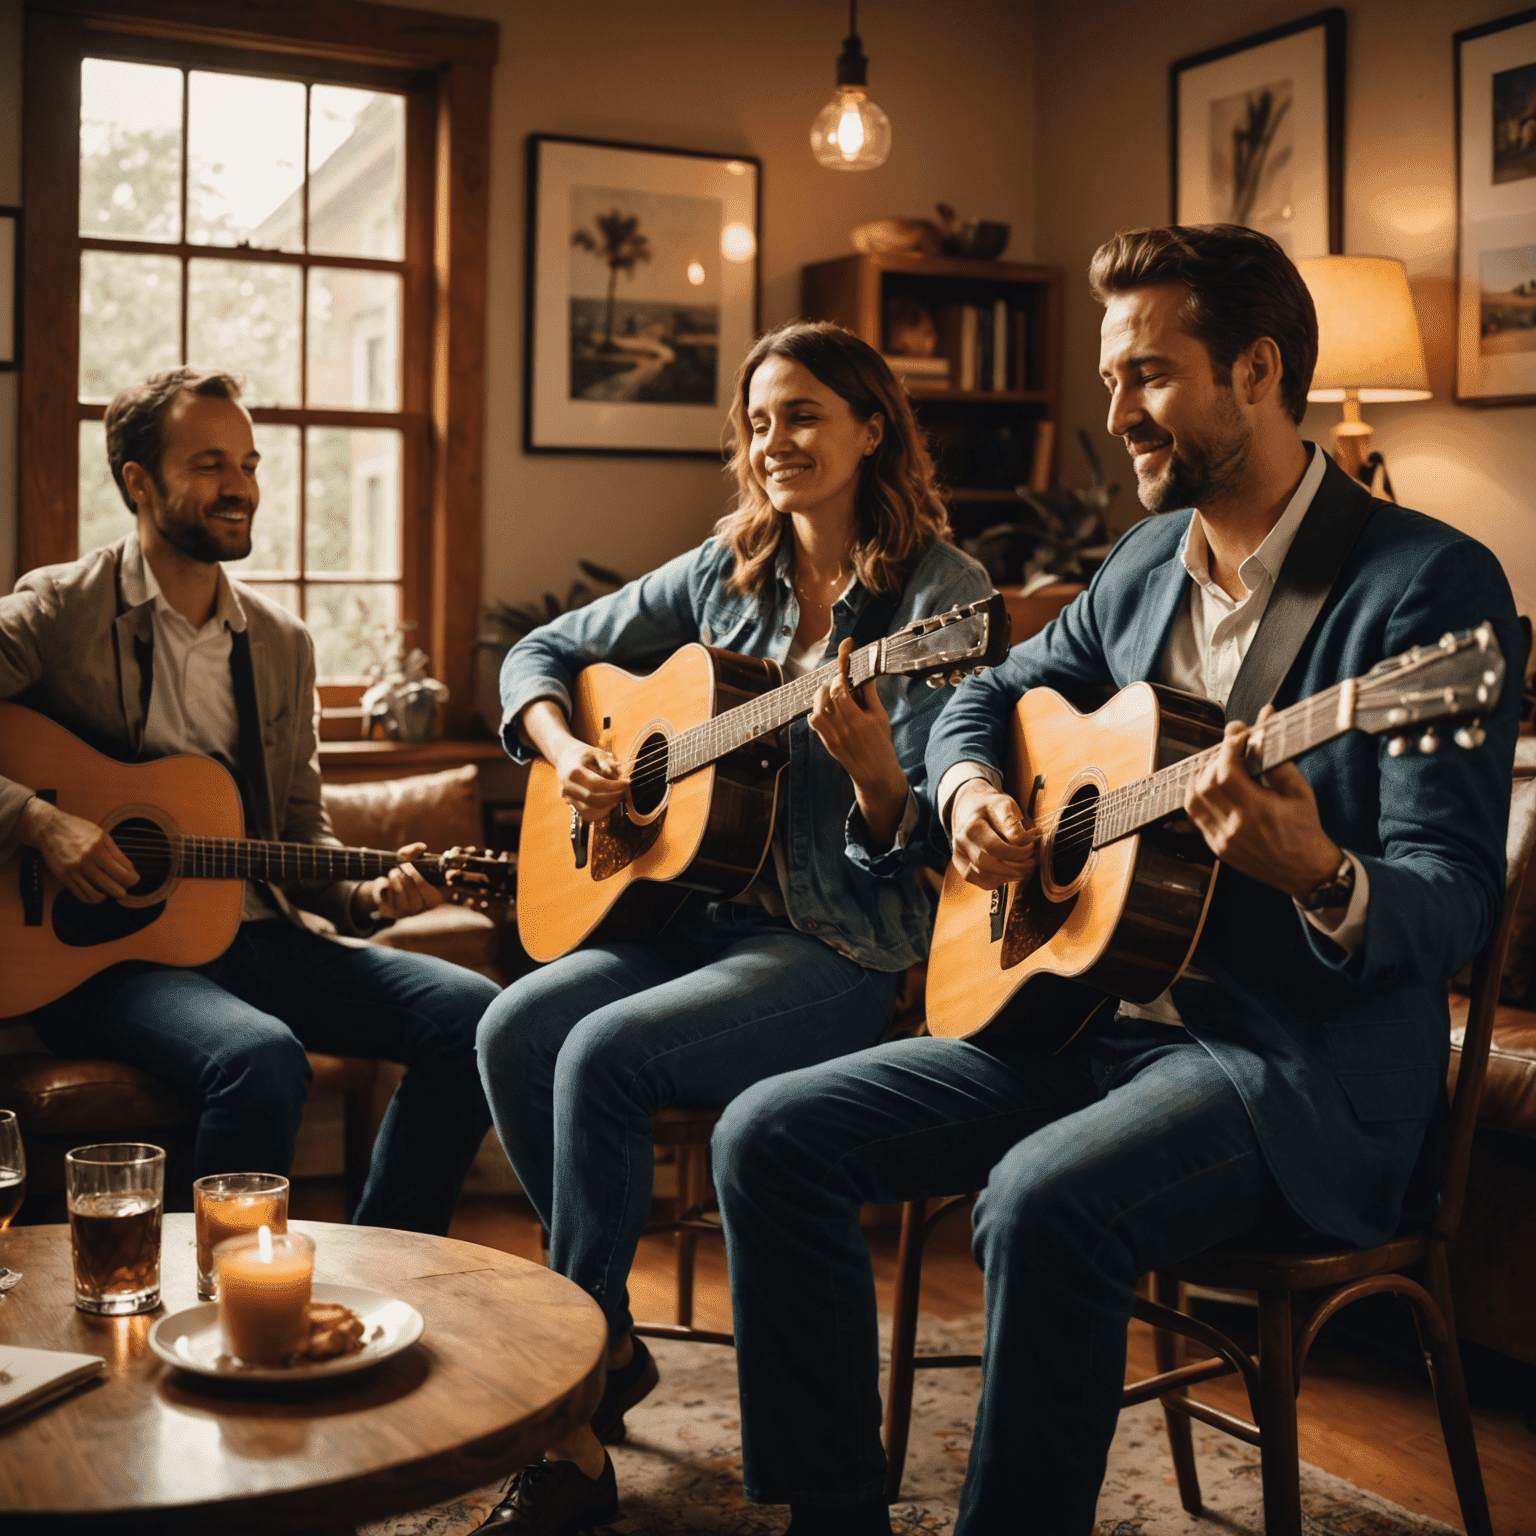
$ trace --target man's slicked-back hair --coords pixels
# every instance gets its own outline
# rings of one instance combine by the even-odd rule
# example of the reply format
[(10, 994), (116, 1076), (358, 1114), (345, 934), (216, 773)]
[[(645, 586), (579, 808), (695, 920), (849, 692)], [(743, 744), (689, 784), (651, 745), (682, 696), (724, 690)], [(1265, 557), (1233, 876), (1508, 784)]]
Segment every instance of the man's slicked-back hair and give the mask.
[(1318, 354), (1318, 328), (1313, 300), (1296, 266), (1271, 237), (1233, 223), (1207, 226), (1167, 226), (1119, 232), (1098, 248), (1089, 266), (1092, 295), (1104, 305), (1115, 295), (1164, 284), (1182, 285), (1188, 295), (1181, 312), (1182, 329), (1207, 347), (1217, 381), (1230, 386), (1233, 362), (1245, 349), (1264, 336), (1276, 342), (1282, 364), (1281, 397), (1294, 422), (1301, 423)]
[(123, 466), (130, 462), (138, 463), (162, 490), (160, 474), (164, 449), (163, 420), (174, 401), (183, 394), (239, 401), (243, 382), (228, 371), (183, 367), (151, 375), (141, 383), (126, 388), (113, 397), (105, 413), (106, 445), (109, 464), (116, 484), (130, 513), (138, 510), (124, 482)]

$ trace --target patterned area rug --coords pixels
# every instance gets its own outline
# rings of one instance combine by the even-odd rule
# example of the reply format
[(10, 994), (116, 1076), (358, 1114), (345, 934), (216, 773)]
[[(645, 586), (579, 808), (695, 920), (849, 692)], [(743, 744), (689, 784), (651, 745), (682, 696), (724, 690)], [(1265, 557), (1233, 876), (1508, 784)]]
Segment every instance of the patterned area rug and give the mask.
[[(607, 1530), (615, 1536), (781, 1536), (788, 1523), (787, 1507), (747, 1505), (742, 1499), (739, 1421), (734, 1352), (719, 1347), (650, 1341), (663, 1373), (660, 1387), (627, 1417), (628, 1440), (613, 1450), (621, 1498), (621, 1516)], [(1193, 1519), (1180, 1506), (1160, 1408), (1153, 1402), (1122, 1413), (1098, 1510), (1098, 1536), (1263, 1536), (1258, 1451), (1217, 1431), (1193, 1425), (1206, 1514)], [(979, 1370), (919, 1372), (902, 1501), (891, 1510), (897, 1536), (944, 1536), (953, 1531), (979, 1385)], [(1303, 1522), (1307, 1536), (1460, 1536), (1451, 1529), (1302, 1463)], [(359, 1528), (361, 1536), (467, 1536), (502, 1495), (502, 1484), (443, 1506)], [(919, 1352), (972, 1353), (979, 1347), (980, 1318), (952, 1321), (924, 1320)]]

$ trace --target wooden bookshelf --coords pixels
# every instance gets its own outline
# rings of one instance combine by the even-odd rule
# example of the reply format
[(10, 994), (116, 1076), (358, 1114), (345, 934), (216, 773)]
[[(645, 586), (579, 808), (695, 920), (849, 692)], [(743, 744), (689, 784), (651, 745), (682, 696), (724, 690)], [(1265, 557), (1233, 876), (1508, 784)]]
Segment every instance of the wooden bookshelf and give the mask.
[[(1020, 505), (1009, 485), (1028, 482), (1037, 425), (1045, 420), (1056, 425), (1048, 466), (1053, 484), (1062, 405), (1063, 274), (1060, 268), (1026, 263), (935, 258), (907, 254), (851, 255), (802, 268), (801, 311), (805, 318), (840, 323), (883, 352), (885, 304), (897, 297), (913, 297), (934, 315), (951, 303), (990, 306), (1000, 299), (1025, 316), (1021, 387), (998, 390), (930, 387), (924, 379), (909, 380), (908, 389), (916, 414), (936, 451), (957, 535), (966, 535), (995, 520), (1005, 504)], [(983, 450), (988, 446), (1020, 444), (1017, 472), (987, 466)]]

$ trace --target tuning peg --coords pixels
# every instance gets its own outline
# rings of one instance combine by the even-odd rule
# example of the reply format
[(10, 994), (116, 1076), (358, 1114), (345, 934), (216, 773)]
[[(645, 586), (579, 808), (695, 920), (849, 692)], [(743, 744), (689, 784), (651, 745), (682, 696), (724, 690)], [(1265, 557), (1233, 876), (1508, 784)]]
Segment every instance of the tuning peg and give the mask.
[(972, 675), (981, 676), (988, 669), (982, 665), (978, 665), (972, 669)]
[(1473, 721), (1457, 730), (1454, 737), (1455, 742), (1459, 747), (1469, 750), (1480, 747), (1486, 739), (1485, 734), (1478, 720)]
[(1407, 738), (1401, 734), (1389, 738), (1387, 745), (1388, 755), (1394, 758), (1400, 757), (1407, 752), (1409, 744)]
[(948, 674), (948, 681), (951, 686), (958, 686), (964, 679), (965, 673), (962, 669), (957, 669)]
[(1441, 739), (1437, 731), (1432, 727), (1425, 731), (1418, 741), (1418, 747), (1421, 753), (1430, 755), (1438, 751), (1441, 744)]
[(927, 686), (933, 689), (940, 689), (947, 685), (947, 680), (943, 674), (932, 674), (925, 679)]

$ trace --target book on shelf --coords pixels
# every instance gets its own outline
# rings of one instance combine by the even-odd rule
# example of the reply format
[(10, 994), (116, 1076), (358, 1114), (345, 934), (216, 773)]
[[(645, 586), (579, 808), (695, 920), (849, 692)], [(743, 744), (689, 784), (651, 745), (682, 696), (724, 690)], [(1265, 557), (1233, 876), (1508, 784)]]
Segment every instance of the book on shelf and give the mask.
[(909, 379), (938, 380), (948, 381), (951, 367), (949, 357), (940, 355), (924, 357), (886, 354), (884, 359), (895, 375)]
[(1027, 330), (1025, 313), (1001, 297), (989, 305), (955, 304), (941, 305), (935, 316), (939, 337), (939, 352), (947, 363), (950, 386), (965, 392), (992, 392), (1021, 391), (1026, 387), (1028, 375), (1026, 350)]

